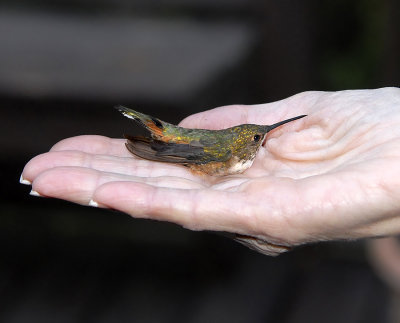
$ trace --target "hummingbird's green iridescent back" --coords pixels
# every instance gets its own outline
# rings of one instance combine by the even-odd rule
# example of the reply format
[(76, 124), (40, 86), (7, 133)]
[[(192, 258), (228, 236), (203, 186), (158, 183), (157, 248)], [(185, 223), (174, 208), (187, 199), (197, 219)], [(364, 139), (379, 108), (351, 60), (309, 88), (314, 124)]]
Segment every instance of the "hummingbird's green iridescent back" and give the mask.
[(128, 140), (126, 145), (128, 150), (135, 155), (149, 160), (183, 164), (194, 170), (217, 176), (240, 173), (250, 167), (267, 133), (271, 130), (285, 123), (304, 117), (300, 116), (271, 125), (264, 125), (244, 124), (221, 130), (194, 129), (182, 128), (130, 109), (120, 106), (116, 108), (125, 116), (134, 120), (151, 132), (151, 138), (126, 136)]

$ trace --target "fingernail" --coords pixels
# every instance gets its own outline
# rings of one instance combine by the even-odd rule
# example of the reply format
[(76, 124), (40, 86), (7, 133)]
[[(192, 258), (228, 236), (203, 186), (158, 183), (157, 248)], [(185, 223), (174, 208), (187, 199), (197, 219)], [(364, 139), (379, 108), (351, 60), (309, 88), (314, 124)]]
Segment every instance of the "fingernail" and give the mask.
[(41, 194), (36, 191), (32, 190), (31, 191), (29, 194), (33, 196), (40, 197), (42, 197), (42, 195), (39, 195)]
[(88, 205), (94, 207), (98, 207), (99, 206), (97, 202), (91, 199), (92, 200), (90, 200)]
[(23, 177), (21, 173), (20, 179), (20, 183), (26, 185), (31, 185), (32, 183), (30, 181), (23, 178)]

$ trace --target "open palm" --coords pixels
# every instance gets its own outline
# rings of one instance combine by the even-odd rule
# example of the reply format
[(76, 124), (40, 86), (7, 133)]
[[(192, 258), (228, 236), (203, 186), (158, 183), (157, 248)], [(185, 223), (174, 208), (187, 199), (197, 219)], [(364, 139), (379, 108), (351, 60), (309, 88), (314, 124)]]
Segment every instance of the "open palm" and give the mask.
[(258, 238), (280, 246), (292, 246), (317, 240), (346, 239), (392, 234), (400, 232), (400, 117), (400, 90), (393, 88), (388, 89), (333, 92), (305, 92), (281, 101), (262, 105), (221, 107), (188, 117), (180, 123), (183, 127), (218, 129), (245, 123), (270, 124), (305, 113), (307, 117), (287, 124), (269, 133), (251, 168), (242, 174), (222, 177), (193, 174), (190, 170), (182, 166), (148, 161), (134, 157), (125, 148), (125, 140), (96, 136), (82, 136), (66, 139), (58, 143), (47, 153), (35, 157), (26, 165), (22, 175), (40, 195), (68, 200), (76, 203), (116, 209), (136, 217), (175, 222), (193, 230), (227, 231)]

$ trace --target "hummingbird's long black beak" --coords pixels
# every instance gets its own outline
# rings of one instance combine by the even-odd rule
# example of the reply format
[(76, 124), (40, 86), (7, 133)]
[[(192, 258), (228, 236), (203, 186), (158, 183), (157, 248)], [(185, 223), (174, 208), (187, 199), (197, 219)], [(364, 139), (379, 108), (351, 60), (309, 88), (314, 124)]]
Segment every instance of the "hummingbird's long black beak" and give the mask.
[(302, 115), (289, 119), (276, 123), (272, 125), (267, 126), (267, 133), (272, 130), (282, 125), (295, 120), (308, 116), (306, 115)]

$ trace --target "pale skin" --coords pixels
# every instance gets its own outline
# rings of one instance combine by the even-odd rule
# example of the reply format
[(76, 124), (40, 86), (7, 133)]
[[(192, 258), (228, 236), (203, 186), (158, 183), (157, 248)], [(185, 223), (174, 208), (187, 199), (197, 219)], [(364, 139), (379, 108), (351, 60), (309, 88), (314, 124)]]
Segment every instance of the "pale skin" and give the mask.
[(353, 239), (400, 234), (400, 88), (385, 88), (374, 90), (355, 90), (336, 92), (304, 92), (277, 102), (250, 106), (237, 105), (221, 107), (190, 116), (180, 123), (183, 127), (218, 129), (245, 123), (269, 124), (307, 113), (305, 118), (287, 124), (270, 132), (260, 150), (252, 167), (240, 175), (217, 177), (195, 174), (183, 166), (148, 161), (132, 156), (125, 147), (125, 140), (96, 136), (82, 136), (65, 139), (54, 145), (49, 152), (35, 157), (25, 167), (22, 174), (23, 179), (32, 183), (32, 190), (43, 196), (67, 200), (75, 203), (119, 210), (137, 218), (146, 218), (177, 223), (188, 229), (232, 232), (256, 237), (278, 245), (292, 246), (324, 240)]

